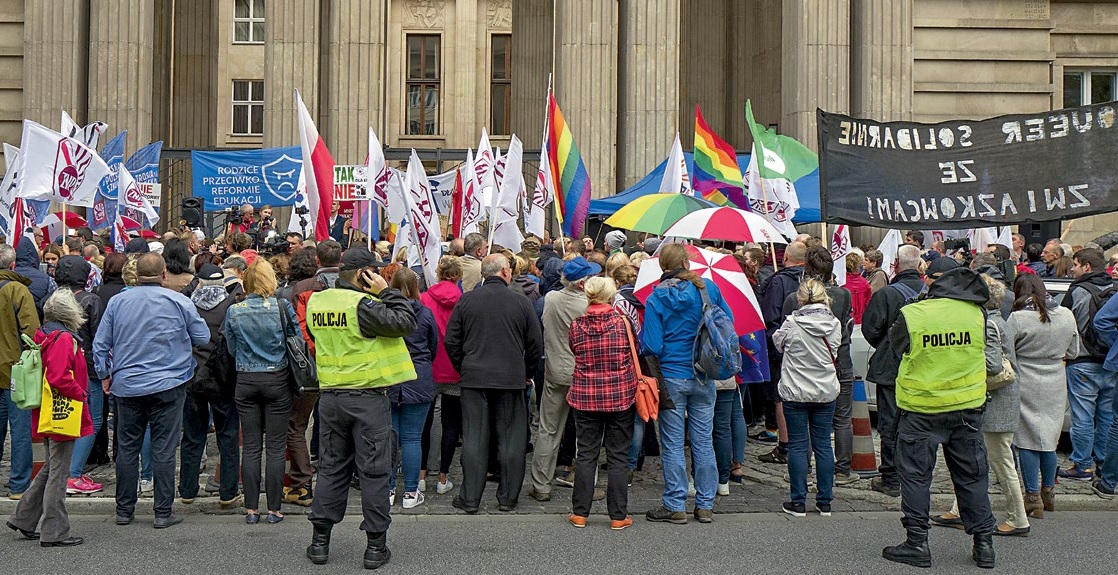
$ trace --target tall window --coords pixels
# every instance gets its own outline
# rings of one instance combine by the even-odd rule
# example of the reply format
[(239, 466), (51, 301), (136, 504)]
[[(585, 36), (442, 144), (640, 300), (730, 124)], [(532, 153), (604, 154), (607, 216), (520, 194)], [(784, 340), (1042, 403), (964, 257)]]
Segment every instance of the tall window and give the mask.
[(511, 34), (492, 35), (491, 44), (491, 102), (490, 125), (493, 133), (502, 135), (511, 134), (511, 89), (512, 47)]
[(264, 0), (234, 0), (234, 43), (263, 43), (265, 39), (265, 13)]
[(232, 121), (234, 135), (253, 136), (263, 134), (264, 91), (264, 80), (234, 80), (233, 84)]
[(1116, 99), (1116, 75), (1115, 71), (1095, 70), (1087, 71), (1064, 71), (1064, 107), (1075, 107), (1112, 101)]
[(406, 135), (437, 135), (439, 131), (440, 66), (440, 37), (436, 35), (428, 35), (408, 34), (407, 39), (406, 112)]

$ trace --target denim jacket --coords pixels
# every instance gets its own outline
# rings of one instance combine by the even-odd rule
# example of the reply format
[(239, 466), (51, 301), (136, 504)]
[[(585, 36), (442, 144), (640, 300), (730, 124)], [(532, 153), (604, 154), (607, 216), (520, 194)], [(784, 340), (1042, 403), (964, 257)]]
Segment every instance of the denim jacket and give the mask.
[[(223, 329), (229, 354), (234, 357), (237, 372), (274, 372), (287, 368), (287, 362), (278, 301), (275, 297), (264, 298), (255, 294), (250, 294), (245, 300), (230, 306), (227, 310)], [(286, 300), (283, 312), (288, 314), (288, 326), (298, 326), (294, 310)], [(296, 335), (294, 330), (287, 335)]]

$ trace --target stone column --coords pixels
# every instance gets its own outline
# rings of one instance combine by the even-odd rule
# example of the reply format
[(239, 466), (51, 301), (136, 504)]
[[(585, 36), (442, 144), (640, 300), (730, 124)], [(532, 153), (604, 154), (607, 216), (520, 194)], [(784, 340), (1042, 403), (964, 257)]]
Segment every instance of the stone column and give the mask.
[(106, 137), (110, 137), (124, 129), (128, 129), (127, 153), (134, 151), (150, 142), (152, 130), (154, 23), (155, 9), (154, 0), (90, 0), (89, 78), (88, 119), (104, 121), (110, 126)]
[(682, 131), (679, 106), (681, 54), (681, 0), (621, 0), (619, 4), (618, 67), (617, 189), (623, 189), (637, 182), (665, 158), (677, 131)]
[(319, 125), (321, 132), (328, 135), (327, 144), (338, 164), (356, 164), (362, 162), (368, 152), (368, 128), (372, 126), (383, 143), (385, 136), (383, 118), (384, 103), (385, 21), (385, 1), (353, 0), (337, 0), (330, 4), (327, 29), (329, 37), (325, 64), (327, 75), (323, 88), (325, 93), (324, 110), (319, 116), (325, 125)]
[[(173, 69), (166, 77), (170, 78), (169, 132), (165, 144), (170, 147), (191, 148), (203, 148), (216, 146), (218, 138), (218, 115), (229, 108), (219, 107), (217, 78), (219, 43), (222, 37), (217, 30), (219, 10), (214, 0), (193, 2), (174, 2)], [(139, 141), (130, 134), (128, 140), (134, 144)], [(155, 102), (154, 108), (166, 107), (163, 103)]]
[(556, 58), (554, 88), (557, 101), (565, 116), (590, 175), (593, 198), (608, 196), (617, 192), (616, 163), (617, 91), (617, 4), (615, 0), (556, 0), (556, 31), (555, 44)]
[(320, 101), (319, 85), (321, 21), (320, 0), (269, 0), (266, 5), (265, 60), (265, 82), (264, 147), (280, 147), (298, 144), (297, 132), (298, 126), (295, 90), (298, 89), (321, 134), (330, 142), (330, 135), (320, 117), (327, 105)]
[(783, 61), (781, 77), (782, 91), (782, 120), (779, 127), (781, 133), (795, 138), (812, 149), (817, 149), (816, 108), (837, 112), (848, 113), (850, 106), (850, 0), (784, 0), (782, 11), (782, 33)]
[(548, 77), (552, 70), (554, 50), (554, 23), (553, 0), (518, 0), (512, 3), (512, 27), (513, 59), (511, 124), (523, 142), (526, 149), (535, 149), (541, 144), (544, 119), (546, 112), (546, 94)]
[(912, 0), (852, 0), (851, 85), (850, 112), (855, 116), (884, 121), (911, 120), (913, 105), (913, 21)]
[(25, 0), (24, 49), (24, 117), (33, 120), (53, 129), (60, 129), (61, 110), (66, 110), (77, 123), (87, 122), (87, 102), (89, 59), (88, 47), (89, 37), (89, 0)]

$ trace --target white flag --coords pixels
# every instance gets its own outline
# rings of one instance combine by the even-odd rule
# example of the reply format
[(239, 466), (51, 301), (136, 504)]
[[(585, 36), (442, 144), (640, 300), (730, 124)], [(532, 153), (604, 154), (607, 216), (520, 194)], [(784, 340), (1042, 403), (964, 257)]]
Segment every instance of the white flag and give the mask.
[(441, 174), (434, 175), (428, 177), (429, 184), (436, 209), (439, 214), (448, 214), (459, 170), (455, 168)]
[(463, 237), (470, 233), (477, 233), (479, 229), (478, 223), (481, 218), (482, 206), (479, 182), (476, 169), (477, 165), (472, 150), (468, 150), (465, 177), (463, 183), (463, 191), (462, 212), (460, 218), (460, 232)]
[(744, 180), (751, 210), (765, 217), (779, 231), (789, 239), (793, 238), (798, 234), (792, 221), (799, 206), (798, 200), (793, 183), (784, 179), (775, 179), (765, 180), (762, 188), (760, 173), (756, 159), (758, 155), (756, 146), (754, 146), (746, 172), (744, 176)]
[(554, 202), (555, 196), (554, 183), (550, 175), (549, 162), (547, 151), (546, 135), (541, 150), (539, 164), (532, 200), (526, 221), (525, 229), (529, 234), (533, 234), (542, 239), (546, 228), (546, 208)]
[(517, 250), (524, 238), (517, 226), (520, 213), (520, 191), (523, 184), (522, 164), (523, 160), (523, 148), (519, 139), (513, 134), (506, 154), (502, 157), (503, 173), (498, 191), (495, 195), (490, 211), (490, 246), (495, 244), (510, 249)]
[(484, 198), (496, 188), (496, 181), (494, 176), (495, 160), (492, 147), (490, 143), (487, 131), (483, 128), (482, 134), (474, 164), (474, 170), (477, 187), (476, 193), (479, 198)]
[(686, 195), (694, 195), (687, 170), (686, 163), (680, 140), (679, 133), (677, 132), (672, 148), (667, 160), (666, 167), (659, 189), (659, 193), (682, 193)]
[(368, 197), (387, 210), (388, 202), (387, 188), (390, 177), (381, 145), (372, 128), (369, 127), (369, 143), (366, 185), (369, 188), (367, 192)]
[(1011, 226), (1002, 226), (995, 242), (995, 243), (1006, 246), (1012, 253), (1013, 248), (1012, 237), (1012, 230)]
[(890, 229), (879, 245), (878, 250), (882, 253), (883, 257), (881, 267), (887, 274), (891, 280), (895, 274), (895, 268), (898, 248), (903, 241), (903, 237), (898, 229)]
[[(494, 149), (494, 162), (492, 172), (495, 186), (491, 187), (487, 187), (482, 190), (482, 199), (483, 203), (486, 207), (485, 218), (492, 218), (491, 207), (496, 200), (504, 175), (506, 163), (499, 146)], [(490, 222), (490, 228), (492, 228), (492, 222)]]
[(101, 179), (110, 174), (110, 170), (104, 160), (93, 150), (74, 138), (64, 136), (30, 120), (24, 120), (20, 150), (22, 159), (18, 182), (20, 197), (37, 200), (50, 200), (81, 207), (91, 207)]
[(118, 173), (117, 185), (118, 197), (118, 213), (121, 207), (131, 208), (143, 213), (149, 225), (153, 225), (159, 220), (159, 215), (138, 186), (133, 177), (121, 162), (117, 165)]
[(19, 149), (4, 142), (3, 147), (3, 154), (5, 161), (5, 170), (3, 179), (0, 183), (0, 229), (12, 245), (16, 245), (17, 241), (14, 236), (20, 235), (11, 233), (13, 229), (18, 230), (20, 226), (13, 227), (12, 223), (16, 218), (16, 187), (18, 176)]
[(100, 135), (107, 129), (108, 125), (99, 121), (91, 123), (83, 127), (79, 127), (69, 115), (66, 111), (62, 110), (61, 127), (60, 133), (68, 137), (74, 138), (80, 141), (88, 147), (92, 149), (96, 149), (98, 145)]
[(989, 245), (996, 243), (997, 231), (997, 227), (986, 227), (984, 228), (975, 228), (968, 230), (966, 236), (969, 242), (971, 248), (976, 253), (984, 253)]
[(834, 264), (833, 271), (834, 278), (837, 285), (841, 286), (845, 285), (847, 276), (846, 257), (851, 252), (851, 247), (848, 228), (846, 225), (837, 225), (832, 236), (831, 247), (830, 245), (831, 256)]
[(413, 239), (418, 249), (419, 259), (428, 285), (434, 285), (438, 280), (437, 272), (441, 251), (440, 231), (439, 222), (427, 175), (417, 154), (413, 148), (408, 164), (406, 176), (406, 191), (405, 196), (409, 210), (409, 218), (413, 233)]

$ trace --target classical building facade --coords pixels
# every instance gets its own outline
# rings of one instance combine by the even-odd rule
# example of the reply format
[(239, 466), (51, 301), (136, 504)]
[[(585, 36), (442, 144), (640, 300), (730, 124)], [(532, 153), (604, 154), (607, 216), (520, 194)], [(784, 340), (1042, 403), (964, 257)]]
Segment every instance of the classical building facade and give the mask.
[[(700, 105), (710, 126), (740, 150), (752, 144), (743, 116), (745, 99), (752, 98), (758, 120), (815, 147), (815, 108), (886, 120), (936, 121), (1029, 112), (1114, 99), (1118, 66), (1118, 2), (1035, 0), (0, 0), (0, 141), (17, 142), (22, 117), (54, 126), (63, 108), (80, 121), (105, 120), (112, 131), (129, 129), (128, 153), (150, 140), (162, 139), (169, 148), (290, 146), (296, 142), (295, 90), (300, 91), (338, 163), (357, 163), (365, 157), (367, 127), (372, 126), (390, 148), (461, 148), (475, 146), (484, 126), (502, 148), (514, 131), (529, 149), (539, 147), (549, 78), (586, 161), (596, 196), (610, 195), (640, 179), (664, 158), (677, 130), (689, 149), (695, 105)], [(1077, 221), (1069, 237), (1075, 244), (1116, 226), (1118, 218), (1102, 216)]]

